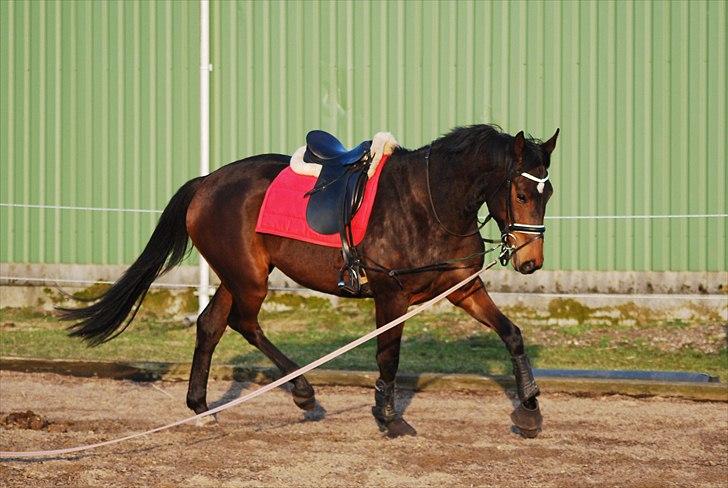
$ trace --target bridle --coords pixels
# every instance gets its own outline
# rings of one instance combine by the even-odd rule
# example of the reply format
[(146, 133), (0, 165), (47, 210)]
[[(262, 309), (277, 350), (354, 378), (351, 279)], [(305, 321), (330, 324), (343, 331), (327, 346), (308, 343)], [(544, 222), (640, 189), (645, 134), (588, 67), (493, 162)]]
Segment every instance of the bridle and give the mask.
[[(543, 239), (546, 228), (544, 224), (526, 224), (516, 222), (513, 216), (512, 203), (512, 193), (513, 179), (515, 171), (511, 163), (507, 172), (507, 176), (498, 186), (491, 195), (491, 198), (498, 193), (504, 185), (508, 187), (508, 194), (506, 200), (506, 224), (501, 234), (500, 240), (481, 238), (485, 243), (500, 244), (501, 248), (499, 258), (501, 265), (506, 266), (514, 254), (519, 250), (537, 239)], [(459, 237), (466, 237), (478, 234), (485, 224), (494, 217), (490, 212), (483, 221), (479, 223), (475, 231), (468, 233), (459, 233), (449, 230), (442, 222), (437, 213), (432, 196), (429, 172), (430, 155), (432, 146), (429, 145), (425, 156), (426, 166), (426, 183), (431, 210), (441, 228), (448, 234)], [(539, 178), (527, 172), (521, 172), (519, 175), (537, 183), (537, 192), (543, 193), (545, 184), (549, 179), (548, 172), (544, 178)], [(518, 246), (514, 246), (510, 241), (515, 239), (514, 233), (523, 233), (535, 236)]]
[[(507, 179), (506, 177), (505, 184), (509, 187), (506, 203), (506, 208), (507, 222), (501, 234), (501, 252), (499, 258), (502, 266), (506, 266), (514, 254), (520, 249), (531, 243), (533, 240), (543, 239), (546, 228), (544, 224), (526, 224), (516, 222), (513, 216), (512, 205), (512, 198), (513, 172), (510, 168)], [(539, 178), (526, 172), (521, 172), (520, 175), (537, 183), (537, 190), (542, 194), (545, 184), (549, 178), (548, 171), (544, 178)], [(518, 247), (511, 244), (509, 238), (515, 239), (514, 233), (522, 233), (534, 236)]]

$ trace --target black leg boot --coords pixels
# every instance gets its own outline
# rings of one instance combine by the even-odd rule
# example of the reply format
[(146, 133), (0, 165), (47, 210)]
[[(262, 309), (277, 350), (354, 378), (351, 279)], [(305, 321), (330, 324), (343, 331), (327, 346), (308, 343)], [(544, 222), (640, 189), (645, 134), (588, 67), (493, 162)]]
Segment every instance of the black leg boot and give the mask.
[(386, 383), (379, 378), (375, 384), (375, 405), (372, 409), (372, 413), (376, 420), (382, 432), (387, 432), (387, 436), (392, 438), (407, 435), (416, 435), (416, 430), (405, 421), (395, 408), (396, 382)]
[(518, 396), (521, 402), (519, 406), (511, 413), (511, 418), (518, 433), (522, 436), (528, 438), (535, 438), (541, 430), (543, 418), (541, 414), (538, 402), (536, 398), (540, 393), (539, 389), (534, 379), (530, 362), (525, 352), (523, 355), (512, 357), (513, 367), (513, 371), (515, 378)]

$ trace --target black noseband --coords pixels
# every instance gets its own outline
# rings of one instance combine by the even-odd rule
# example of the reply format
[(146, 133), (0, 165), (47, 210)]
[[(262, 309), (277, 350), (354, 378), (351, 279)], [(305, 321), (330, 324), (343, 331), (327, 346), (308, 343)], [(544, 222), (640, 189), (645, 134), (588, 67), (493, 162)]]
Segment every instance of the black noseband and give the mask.
[(516, 232), (521, 232), (531, 234), (544, 234), (546, 229), (545, 225), (513, 223), (508, 226), (506, 231), (507, 233)]

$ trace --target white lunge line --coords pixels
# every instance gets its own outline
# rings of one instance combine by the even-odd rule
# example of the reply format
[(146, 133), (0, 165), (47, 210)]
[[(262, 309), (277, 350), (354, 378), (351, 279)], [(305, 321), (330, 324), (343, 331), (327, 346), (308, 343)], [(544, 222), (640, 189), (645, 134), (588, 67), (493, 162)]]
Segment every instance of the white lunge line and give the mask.
[(307, 365), (287, 375), (244, 396), (197, 415), (146, 431), (98, 443), (62, 449), (18, 452), (8, 451), (0, 451), (0, 458), (28, 458), (60, 455), (89, 450), (122, 442), (172, 428), (230, 408), (253, 399), (298, 377), (326, 363), (400, 324), (430, 307), (497, 264), (497, 258), (479, 271), (461, 281), (440, 294), (387, 324), (351, 342)]

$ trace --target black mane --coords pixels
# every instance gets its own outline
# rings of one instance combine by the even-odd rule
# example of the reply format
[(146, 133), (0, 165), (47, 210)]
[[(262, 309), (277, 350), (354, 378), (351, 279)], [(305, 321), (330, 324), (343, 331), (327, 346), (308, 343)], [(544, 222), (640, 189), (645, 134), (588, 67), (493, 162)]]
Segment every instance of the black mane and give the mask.
[(481, 124), (456, 128), (434, 141), (433, 145), (453, 156), (464, 156), (472, 158), (480, 158), (484, 157), (500, 166), (508, 161), (514, 138), (508, 134), (504, 133), (498, 126)]
[[(494, 124), (478, 124), (474, 125), (457, 127), (435, 140), (430, 145), (434, 148), (454, 157), (485, 158), (499, 165), (506, 165), (510, 157), (515, 137), (502, 131), (500, 127)], [(544, 159), (544, 152), (541, 146), (542, 141), (527, 135), (526, 140), (526, 156), (525, 167), (530, 168), (540, 165)], [(398, 151), (413, 152), (403, 148), (398, 148)], [(425, 146), (417, 151), (428, 147)]]

